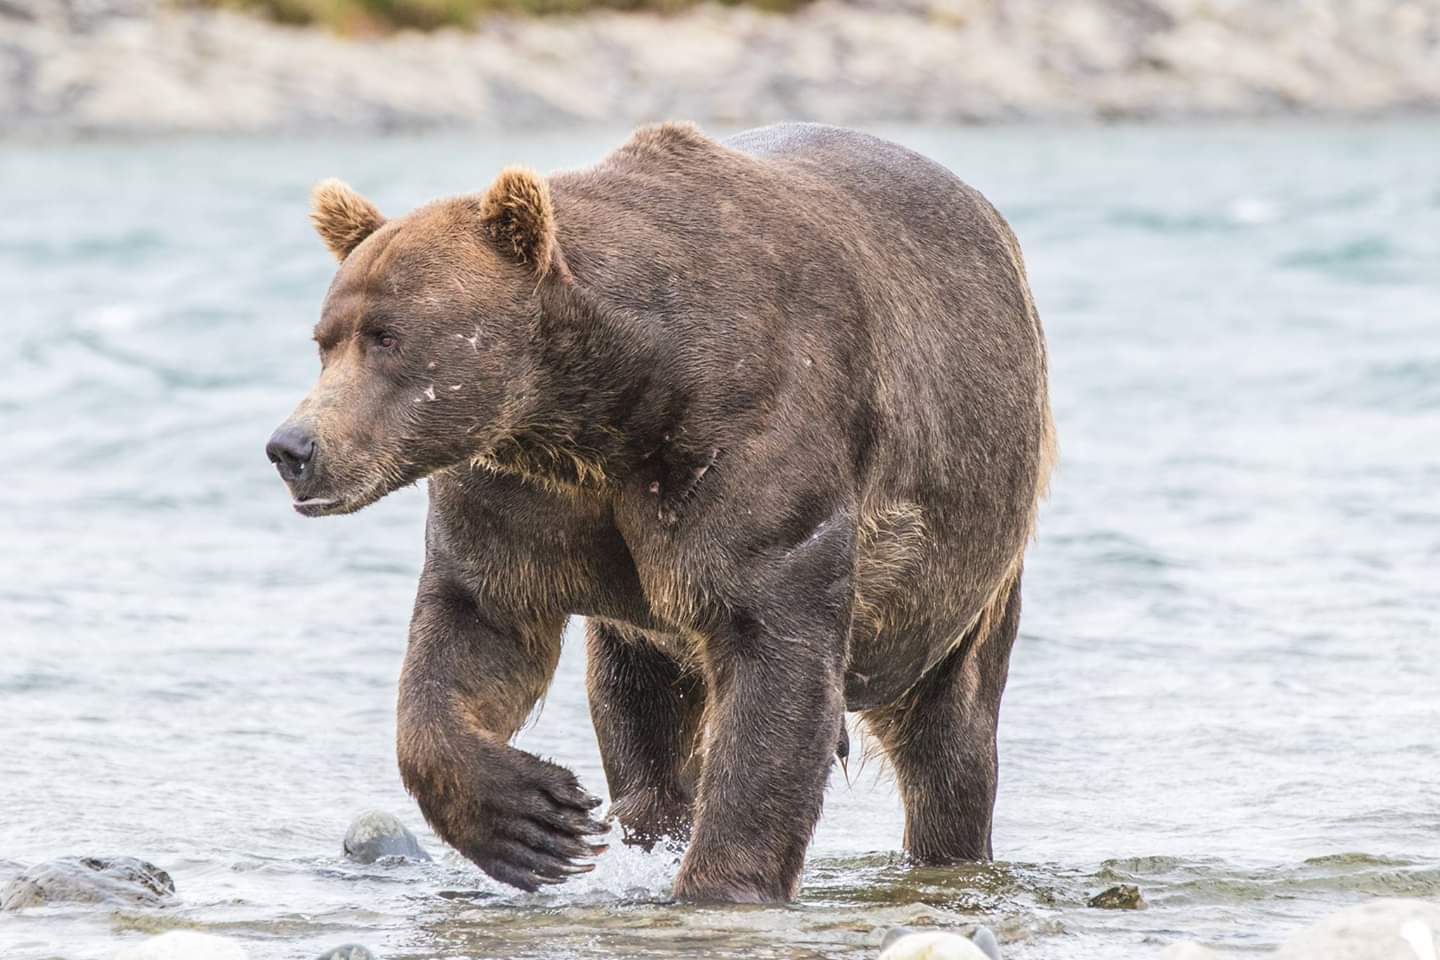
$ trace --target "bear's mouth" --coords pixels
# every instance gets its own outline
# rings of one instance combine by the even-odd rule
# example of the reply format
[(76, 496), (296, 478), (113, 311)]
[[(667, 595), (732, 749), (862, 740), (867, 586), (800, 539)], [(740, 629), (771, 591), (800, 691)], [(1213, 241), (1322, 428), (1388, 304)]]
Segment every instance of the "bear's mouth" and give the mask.
[(306, 517), (330, 516), (353, 513), (373, 503), (390, 491), (384, 484), (375, 484), (358, 492), (346, 491), (333, 496), (296, 496), (292, 495), (292, 507), (299, 514)]
[(295, 511), (303, 516), (310, 517), (322, 516), (334, 512), (342, 512), (343, 505), (341, 499), (330, 497), (306, 497), (293, 499), (292, 504)]

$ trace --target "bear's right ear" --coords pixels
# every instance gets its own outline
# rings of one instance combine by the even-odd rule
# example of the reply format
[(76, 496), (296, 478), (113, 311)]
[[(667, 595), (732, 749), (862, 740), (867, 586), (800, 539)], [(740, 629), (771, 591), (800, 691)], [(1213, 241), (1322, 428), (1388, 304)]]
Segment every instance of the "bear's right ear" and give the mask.
[(542, 177), (532, 171), (517, 166), (503, 170), (480, 200), (480, 217), (486, 231), (505, 255), (542, 277), (550, 269), (555, 251), (555, 222), (548, 184)]
[(385, 219), (375, 206), (342, 181), (335, 179), (328, 179), (317, 184), (312, 191), (311, 219), (317, 231), (337, 260), (342, 261), (367, 237), (385, 223)]

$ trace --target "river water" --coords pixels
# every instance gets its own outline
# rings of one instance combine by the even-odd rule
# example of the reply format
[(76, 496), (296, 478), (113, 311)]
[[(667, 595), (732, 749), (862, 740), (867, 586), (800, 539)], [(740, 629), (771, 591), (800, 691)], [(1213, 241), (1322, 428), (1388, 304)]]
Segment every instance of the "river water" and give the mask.
[[(618, 141), (621, 132), (499, 141), (449, 137), (325, 142), (187, 142), (0, 146), (0, 419), (0, 882), (33, 862), (69, 854), (140, 855), (174, 874), (181, 903), (163, 911), (60, 905), (0, 916), (0, 957), (100, 959), (149, 932), (182, 925), (238, 937), (255, 960), (310, 957), (342, 941), (362, 941), (385, 957), (871, 957), (888, 924), (992, 925), (1010, 958), (1150, 958), (1178, 937), (1253, 952), (1341, 905), (1375, 895), (1440, 896), (1440, 125), (1418, 122), (1359, 126), (1028, 128), (887, 131), (946, 163), (996, 201), (1020, 236), (1049, 338), (1062, 459), (1026, 568), (1024, 619), (1003, 714), (995, 865), (946, 870), (910, 868), (896, 856), (903, 824), (891, 777), (877, 760), (834, 775), (798, 902), (786, 908), (694, 909), (666, 901), (677, 857), (613, 847), (594, 873), (538, 896), (500, 889), (429, 834), (399, 783), (392, 752), (395, 689), (422, 546), (423, 489), (404, 490), (355, 517), (315, 521), (295, 517), (261, 446), (317, 373), (309, 331), (334, 265), (305, 222), (307, 185), (340, 174), (394, 212), (446, 193), (478, 189), (506, 162), (548, 169), (584, 164)], [(518, 744), (571, 766), (597, 794), (605, 786), (582, 692), (583, 649), (576, 624), (545, 708)], [(359, 867), (339, 856), (347, 820), (374, 806), (399, 813), (437, 856), (435, 864)], [(1135, 913), (1091, 909), (1085, 899), (1115, 882), (1137, 882), (1151, 906)]]

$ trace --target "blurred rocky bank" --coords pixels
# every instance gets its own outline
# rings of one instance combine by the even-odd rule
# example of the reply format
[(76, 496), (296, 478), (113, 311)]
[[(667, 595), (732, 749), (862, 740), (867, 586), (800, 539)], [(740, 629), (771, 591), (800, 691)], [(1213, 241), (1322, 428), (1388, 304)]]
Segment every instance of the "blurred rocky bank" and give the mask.
[(675, 14), (600, 12), (579, 16), (483, 17), (470, 28), (349, 39), (316, 27), (286, 27), (246, 14), (158, 0), (0, 0), (0, 136), (370, 132), (445, 127), (487, 130), (629, 124), (672, 116), (720, 126), (799, 118), (857, 125), (1307, 114), (1370, 116), (1440, 110), (1440, 0), (818, 0), (784, 16), (747, 7), (703, 5)]

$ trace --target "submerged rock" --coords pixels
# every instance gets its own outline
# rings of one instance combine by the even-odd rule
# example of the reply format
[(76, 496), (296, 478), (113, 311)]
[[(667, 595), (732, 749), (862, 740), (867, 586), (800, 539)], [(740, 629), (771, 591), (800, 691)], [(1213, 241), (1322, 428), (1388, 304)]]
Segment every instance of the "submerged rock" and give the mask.
[(932, 931), (920, 932), (908, 927), (894, 927), (887, 931), (882, 942), (880, 960), (1000, 960), (999, 947), (993, 934), (987, 927), (979, 926), (970, 939), (948, 931)]
[(1440, 955), (1440, 904), (1408, 899), (1377, 899), (1344, 909), (1293, 935), (1275, 955), (1276, 960), (1310, 960), (1317, 957), (1326, 960), (1436, 960)]
[(994, 933), (986, 926), (978, 926), (972, 934), (971, 938), (974, 944), (991, 960), (1001, 960), (999, 945)]
[(175, 930), (151, 938), (137, 945), (121, 950), (115, 955), (114, 960), (247, 960), (247, 955), (238, 943), (227, 938), (191, 931)]
[(150, 863), (131, 857), (64, 857), (42, 863), (23, 871), (8, 883), (0, 894), (0, 910), (12, 911), (45, 903), (70, 902), (163, 905), (174, 901), (175, 887), (172, 878), (164, 871)]
[(1137, 886), (1130, 884), (1119, 884), (1103, 891), (1088, 900), (1087, 905), (1094, 908), (1118, 910), (1132, 910), (1145, 909), (1147, 904)]
[(375, 954), (365, 947), (357, 944), (347, 944), (330, 949), (321, 955), (317, 960), (378, 960)]
[(420, 844), (417, 838), (395, 815), (382, 811), (369, 811), (354, 818), (348, 829), (342, 846), (346, 857), (360, 863), (372, 863), (383, 857), (397, 857), (430, 862), (431, 857)]

